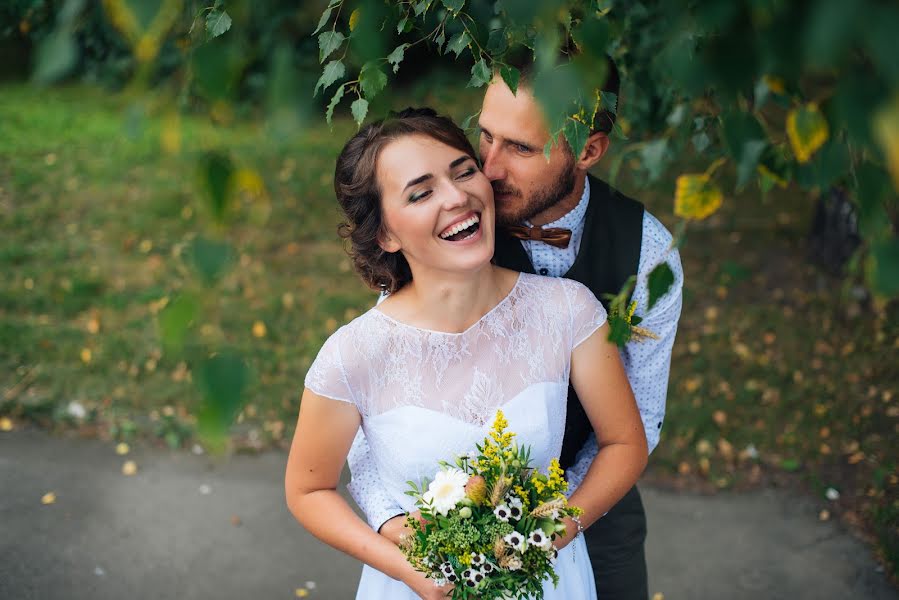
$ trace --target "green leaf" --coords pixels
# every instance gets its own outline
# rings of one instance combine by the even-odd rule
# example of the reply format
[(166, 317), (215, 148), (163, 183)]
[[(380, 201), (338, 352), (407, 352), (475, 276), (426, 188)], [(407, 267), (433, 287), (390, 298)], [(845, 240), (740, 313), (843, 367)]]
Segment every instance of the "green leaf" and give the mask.
[(478, 118), (480, 111), (469, 115), (462, 121), (461, 128), (468, 133), (472, 120)]
[(321, 76), (316, 84), (314, 91), (315, 96), (317, 93), (320, 86), (323, 91), (339, 79), (345, 75), (345, 67), (341, 60), (335, 60), (328, 63), (325, 67)]
[(250, 372), (246, 363), (238, 353), (229, 351), (215, 354), (202, 360), (195, 371), (199, 388), (202, 394), (202, 402), (198, 415), (198, 432), (203, 440), (214, 449), (223, 450), (227, 440), (227, 431), (242, 406), (244, 393), (250, 381)]
[(432, 0), (421, 0), (414, 4), (414, 11), (416, 16), (419, 16), (427, 11), (431, 7)]
[(398, 72), (400, 64), (404, 58), (404, 54), (406, 49), (411, 44), (405, 43), (396, 47), (387, 57), (388, 63), (392, 64), (394, 73)]
[(579, 157), (585, 146), (590, 134), (590, 128), (585, 124), (570, 117), (566, 122), (563, 132), (568, 143), (575, 157)]
[(204, 238), (198, 238), (191, 244), (190, 256), (204, 283), (211, 286), (217, 282), (233, 261), (235, 254), (230, 244), (222, 241), (211, 240)]
[(517, 90), (520, 78), (520, 73), (518, 69), (504, 64), (500, 69), (500, 73), (503, 80), (509, 88), (514, 94), (517, 94)]
[(649, 295), (647, 307), (647, 312), (651, 311), (655, 305), (670, 289), (673, 285), (675, 280), (673, 272), (667, 262), (663, 262), (655, 267), (651, 272), (647, 280), (647, 284)]
[(899, 297), (899, 239), (894, 238), (872, 245), (871, 252), (867, 267), (868, 280), (873, 290), (879, 295), (891, 298)]
[(492, 56), (502, 55), (508, 47), (507, 32), (505, 28), (500, 29), (494, 29), (490, 31), (487, 43), (487, 52)]
[(35, 67), (32, 76), (35, 82), (42, 84), (52, 83), (68, 75), (77, 62), (78, 58), (78, 46), (72, 34), (66, 30), (53, 32), (43, 39), (37, 49)]
[(626, 319), (619, 315), (611, 313), (608, 317), (609, 328), (610, 326), (608, 340), (619, 347), (624, 347), (631, 338), (631, 328)]
[(200, 89), (209, 97), (215, 99), (225, 99), (233, 92), (236, 83), (246, 63), (246, 55), (237, 44), (234, 36), (222, 36), (213, 39), (195, 49), (192, 58), (192, 72)]
[(325, 31), (318, 36), (318, 40), (320, 51), (320, 64), (337, 49), (338, 49), (345, 39), (345, 37), (341, 32), (333, 31)]
[(449, 12), (454, 14), (458, 14), (464, 6), (466, 0), (442, 0), (443, 5)]
[(312, 35), (317, 34), (326, 24), (330, 18), (333, 10), (333, 6), (328, 6), (322, 14), (318, 24), (315, 30)]
[(361, 126), (368, 112), (368, 101), (362, 98), (359, 98), (351, 104), (351, 112), (357, 124)]
[(360, 72), (360, 85), (365, 96), (370, 99), (377, 95), (380, 91), (384, 89), (388, 81), (387, 76), (375, 63), (370, 62), (365, 64)]
[(885, 207), (885, 202), (893, 191), (887, 174), (881, 169), (869, 163), (865, 162), (857, 167), (856, 174), (858, 185), (856, 196), (856, 203), (858, 207), (858, 224), (859, 230), (865, 240), (873, 241), (881, 239), (889, 234), (891, 227), (890, 219)]
[(405, 16), (398, 22), (397, 28), (397, 33), (400, 34), (405, 33), (411, 30), (413, 25), (412, 21), (409, 17)]
[(228, 155), (220, 152), (209, 152), (201, 159), (200, 166), (201, 180), (205, 188), (210, 211), (215, 221), (222, 222), (226, 214), (230, 197), (230, 179), (235, 169)]
[(471, 72), (472, 75), (467, 87), (480, 87), (490, 82), (492, 74), (484, 58), (473, 65)]
[(442, 27), (438, 35), (435, 39), (435, 44), (436, 42), (438, 52), (441, 54), (445, 54), (443, 47), (446, 41), (445, 33), (445, 29)]
[(341, 84), (337, 89), (328, 105), (326, 112), (326, 120), (328, 124), (330, 124), (333, 116), (333, 112), (340, 101), (344, 95), (345, 91), (345, 84)]
[(227, 32), (232, 27), (232, 19), (225, 10), (215, 8), (208, 13), (206, 19), (206, 30), (208, 35), (212, 38), (220, 36)]
[(608, 19), (603, 19), (591, 17), (589, 18), (584, 18), (581, 22), (572, 32), (572, 37), (582, 51), (594, 62), (598, 59), (605, 59), (610, 35)]
[(199, 313), (200, 305), (196, 297), (189, 294), (183, 294), (167, 305), (158, 315), (158, 326), (160, 338), (164, 349), (167, 354), (174, 354), (180, 352), (183, 347), (186, 336), (189, 330), (194, 323)]
[(647, 170), (650, 181), (656, 181), (660, 177), (666, 166), (666, 158), (668, 146), (668, 140), (665, 138), (660, 138), (646, 143), (640, 150), (640, 156), (643, 167)]
[(785, 470), (790, 472), (799, 470), (801, 464), (799, 460), (795, 458), (783, 458), (780, 464), (781, 468)]
[(741, 112), (732, 112), (722, 117), (722, 132), (729, 152), (737, 166), (737, 190), (741, 189), (755, 176), (760, 159), (768, 145), (767, 136), (758, 121), (751, 115)]
[(446, 52), (453, 51), (457, 59), (462, 52), (466, 49), (471, 42), (471, 38), (466, 30), (463, 30), (452, 37), (446, 47)]

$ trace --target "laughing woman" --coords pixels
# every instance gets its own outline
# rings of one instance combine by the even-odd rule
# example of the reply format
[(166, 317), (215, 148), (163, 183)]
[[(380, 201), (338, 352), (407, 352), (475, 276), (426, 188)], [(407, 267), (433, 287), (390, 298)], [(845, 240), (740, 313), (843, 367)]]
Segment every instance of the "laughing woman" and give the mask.
[[(531, 446), (535, 466), (543, 471), (561, 453), (569, 378), (602, 445), (581, 486), (570, 496), (570, 503), (583, 509), (580, 526), (589, 527), (633, 486), (646, 464), (647, 448), (642, 424), (615, 345), (609, 343), (605, 309), (585, 286), (572, 281), (517, 273), (494, 266), (494, 194), (462, 129), (429, 109), (409, 109), (363, 129), (346, 144), (336, 164), (335, 191), (346, 220), (340, 231), (349, 239), (356, 270), (367, 285), (390, 292), (386, 300), (338, 330), (326, 341), (308, 372), (285, 478), (287, 504), (297, 519), (319, 539), (365, 563), (356, 598), (395, 600), (446, 597), (450, 586), (439, 587), (411, 567), (397, 546), (360, 520), (335, 489), (355, 434), (362, 426), (384, 487), (395, 502), (409, 511), (415, 510), (404, 483), (431, 474), (438, 460), (469, 451), (484, 437), (500, 407), (520, 443)], [(595, 599), (592, 571), (578, 524), (571, 521), (565, 537), (556, 539), (558, 586), (546, 583), (543, 597), (555, 600)]]

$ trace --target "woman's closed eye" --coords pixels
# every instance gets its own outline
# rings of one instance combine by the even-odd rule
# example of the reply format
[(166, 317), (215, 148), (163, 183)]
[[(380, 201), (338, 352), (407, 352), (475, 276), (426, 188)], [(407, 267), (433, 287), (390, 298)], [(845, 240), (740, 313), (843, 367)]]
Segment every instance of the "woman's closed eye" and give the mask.
[(478, 170), (474, 167), (469, 167), (457, 175), (456, 178), (458, 180), (464, 180), (469, 178), (473, 176)]
[(432, 193), (431, 190), (426, 190), (413, 194), (409, 199), (409, 203), (415, 203), (426, 198)]

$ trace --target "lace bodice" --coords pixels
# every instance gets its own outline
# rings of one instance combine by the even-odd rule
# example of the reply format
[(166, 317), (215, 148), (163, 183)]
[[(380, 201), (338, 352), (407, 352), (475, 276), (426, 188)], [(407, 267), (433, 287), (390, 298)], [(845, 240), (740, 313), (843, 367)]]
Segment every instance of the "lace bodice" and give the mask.
[(496, 409), (537, 383), (567, 384), (572, 350), (606, 321), (605, 310), (589, 289), (575, 281), (521, 274), (510, 293), (495, 307), (461, 334), (426, 330), (402, 323), (373, 308), (337, 331), (327, 340), (306, 376), (305, 386), (323, 397), (354, 403), (365, 420), (408, 405), (437, 412), (469, 424), (482, 425), (493, 417)]

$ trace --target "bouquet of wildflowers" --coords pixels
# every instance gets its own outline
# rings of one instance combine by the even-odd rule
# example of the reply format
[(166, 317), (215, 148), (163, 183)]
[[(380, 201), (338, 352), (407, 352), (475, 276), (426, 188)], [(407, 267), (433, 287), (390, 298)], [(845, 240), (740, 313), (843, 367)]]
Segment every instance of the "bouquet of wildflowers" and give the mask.
[(423, 521), (410, 517), (408, 521), (414, 532), (403, 541), (402, 550), (412, 565), (439, 584), (454, 583), (453, 599), (507, 600), (542, 597), (543, 580), (550, 579), (557, 585), (559, 579), (553, 567), (557, 552), (552, 543), (553, 536), (564, 531), (563, 517), (580, 515), (582, 510), (568, 505), (563, 493), (568, 486), (557, 460), (551, 462), (548, 475), (540, 473), (530, 466), (530, 449), (513, 443), (514, 433), (504, 431), (509, 424), (499, 410), (491, 431), (476, 451), (456, 458), (455, 466), (442, 461), (433, 481), (426, 480), (419, 486), (410, 481), (411, 490), (406, 493), (416, 498)]

